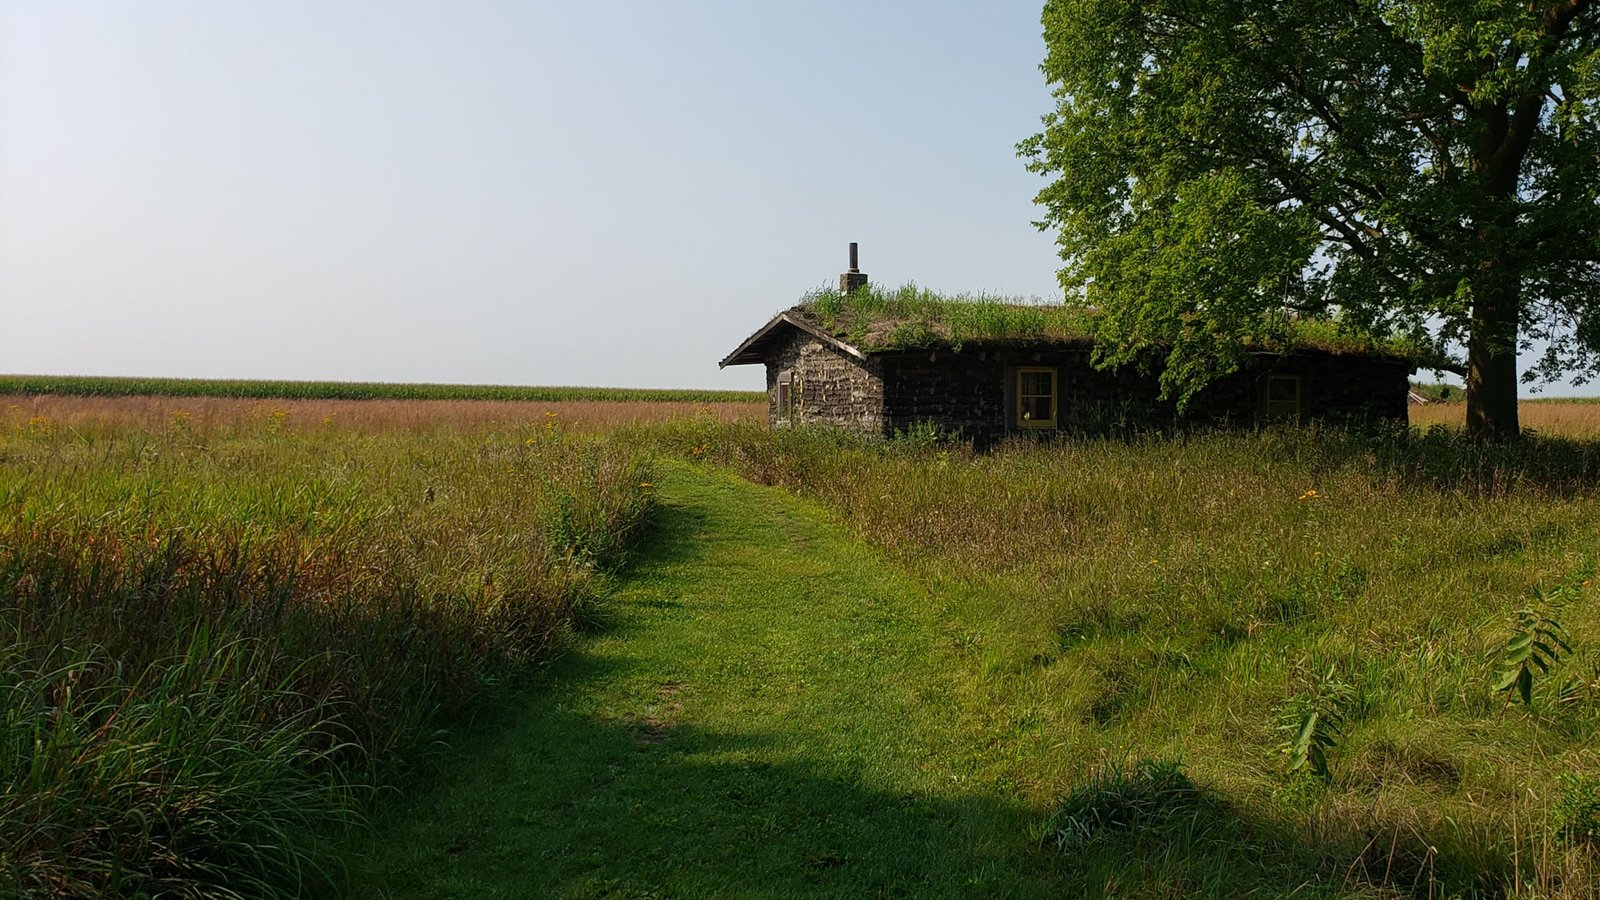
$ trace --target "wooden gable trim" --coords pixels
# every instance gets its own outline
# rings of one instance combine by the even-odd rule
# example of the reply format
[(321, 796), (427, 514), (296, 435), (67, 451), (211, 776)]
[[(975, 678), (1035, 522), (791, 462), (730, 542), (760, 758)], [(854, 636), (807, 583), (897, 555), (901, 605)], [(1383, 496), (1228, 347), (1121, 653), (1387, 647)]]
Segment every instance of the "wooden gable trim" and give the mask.
[(759, 346), (781, 325), (796, 329), (849, 356), (865, 362), (866, 354), (802, 318), (783, 311), (743, 342), (719, 363), (719, 368), (735, 365), (761, 363), (765, 361), (765, 355), (761, 353)]

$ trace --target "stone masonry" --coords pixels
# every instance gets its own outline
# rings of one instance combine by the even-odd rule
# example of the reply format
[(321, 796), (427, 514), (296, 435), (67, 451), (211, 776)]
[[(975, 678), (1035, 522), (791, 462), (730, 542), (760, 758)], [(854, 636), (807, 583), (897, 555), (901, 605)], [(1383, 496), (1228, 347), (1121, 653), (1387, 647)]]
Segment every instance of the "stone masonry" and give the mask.
[[(770, 424), (774, 425), (827, 424), (872, 433), (883, 433), (885, 428), (883, 366), (881, 359), (870, 357), (864, 362), (808, 335), (796, 334), (766, 361)], [(782, 378), (790, 378), (791, 410), (786, 418), (778, 406), (779, 383)]]
[[(1301, 421), (1406, 420), (1410, 365), (1401, 359), (1313, 351), (1256, 357), (1252, 365), (1211, 385), (1194, 397), (1181, 417), (1172, 403), (1161, 400), (1156, 366), (1102, 371), (1092, 367), (1087, 345), (989, 346), (872, 353), (862, 360), (808, 335), (795, 333), (765, 361), (772, 424), (828, 424), (876, 434), (891, 434), (927, 423), (985, 446), (1019, 431), (1015, 390), (1017, 367), (1050, 367), (1057, 372), (1057, 430), (1085, 433), (1161, 429), (1186, 424), (1251, 427), (1266, 416), (1266, 385), (1270, 375), (1294, 375), (1300, 377)], [(778, 382), (791, 379), (791, 411), (786, 417), (778, 407)]]

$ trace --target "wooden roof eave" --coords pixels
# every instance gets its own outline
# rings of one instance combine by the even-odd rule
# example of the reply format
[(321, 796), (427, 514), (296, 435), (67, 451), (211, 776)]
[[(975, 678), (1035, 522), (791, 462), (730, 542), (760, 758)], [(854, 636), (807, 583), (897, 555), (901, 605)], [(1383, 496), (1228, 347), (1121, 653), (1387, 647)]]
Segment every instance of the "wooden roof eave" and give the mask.
[(860, 350), (802, 318), (783, 311), (747, 339), (719, 363), (719, 369), (732, 365), (740, 365), (766, 362), (766, 357), (761, 351), (761, 346), (778, 327), (787, 326), (809, 335), (838, 351), (862, 361), (866, 361), (866, 355)]

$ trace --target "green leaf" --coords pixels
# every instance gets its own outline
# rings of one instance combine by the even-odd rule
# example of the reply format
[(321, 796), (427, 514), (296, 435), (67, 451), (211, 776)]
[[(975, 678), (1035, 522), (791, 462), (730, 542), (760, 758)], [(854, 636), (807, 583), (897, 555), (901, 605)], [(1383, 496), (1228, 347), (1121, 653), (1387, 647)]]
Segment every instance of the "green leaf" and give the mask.
[[(1498, 290), (1510, 316), (1508, 336), (1549, 345), (1530, 371), (1538, 380), (1591, 369), (1600, 357), (1600, 282), (1593, 277), (1594, 234), (1600, 234), (1600, 130), (1593, 44), (1596, 10), (1583, 6), (1573, 22), (1551, 11), (1568, 4), (1402, 0), (1348, 3), (1161, 0), (1046, 0), (1042, 18), (1046, 56), (1041, 69), (1057, 103), (1038, 133), (1017, 146), (1029, 170), (1052, 178), (1037, 196), (1043, 226), (1056, 231), (1066, 295), (1100, 309), (1097, 361), (1130, 363), (1142, 353), (1162, 356), (1162, 386), (1182, 398), (1239, 367), (1253, 348), (1284, 333), (1289, 309), (1327, 315), (1335, 326), (1374, 339), (1404, 336), (1424, 356), (1448, 364), (1448, 342), (1485, 328), (1483, 297)], [(1536, 109), (1516, 153), (1503, 154), (1481, 139), (1482, 119), (1474, 110)], [(1524, 184), (1539, 197), (1497, 194), (1495, 184)]]
[(1312, 770), (1317, 776), (1325, 781), (1330, 780), (1331, 774), (1323, 748), (1315, 744), (1310, 751), (1310, 759)]
[(1312, 744), (1320, 714), (1313, 710), (1304, 719), (1295, 740), (1296, 747), (1307, 747)]

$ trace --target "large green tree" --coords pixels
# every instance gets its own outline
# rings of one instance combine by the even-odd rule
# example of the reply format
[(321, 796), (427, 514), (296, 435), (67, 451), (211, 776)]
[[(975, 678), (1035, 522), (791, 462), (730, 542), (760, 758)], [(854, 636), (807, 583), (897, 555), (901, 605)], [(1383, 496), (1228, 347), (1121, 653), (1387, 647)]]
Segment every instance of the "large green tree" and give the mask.
[(1466, 377), (1469, 433), (1493, 439), (1517, 434), (1518, 349), (1543, 348), (1526, 380), (1593, 376), (1600, 365), (1600, 0), (1048, 0), (1043, 15), (1047, 56), (1042, 68), (1058, 102), (1040, 133), (1019, 145), (1031, 169), (1053, 177), (1037, 199), (1045, 211), (1041, 227), (1058, 229), (1065, 289), (1101, 310), (1103, 362), (1120, 364), (1162, 347), (1168, 388), (1184, 397), (1238, 362), (1288, 315), (1330, 316), (1361, 330), (1410, 336), (1439, 351), (1437, 366)]

